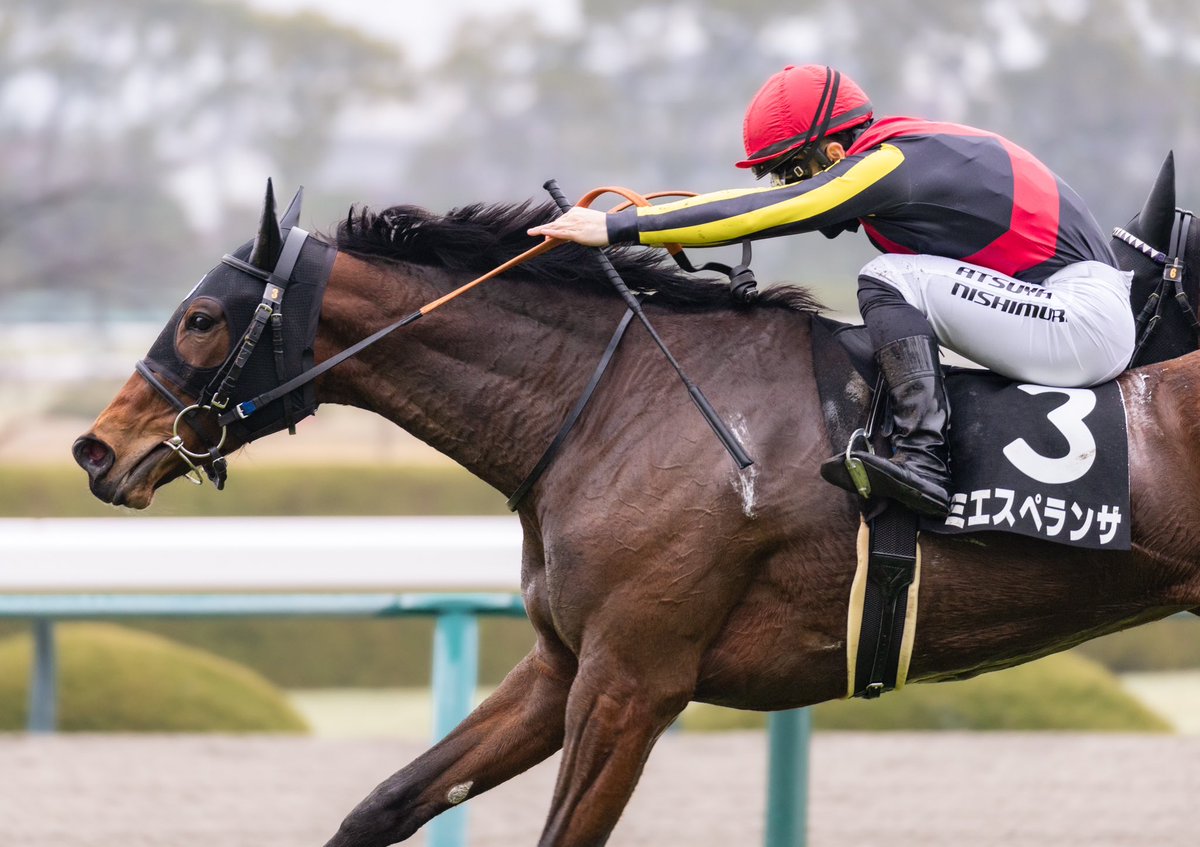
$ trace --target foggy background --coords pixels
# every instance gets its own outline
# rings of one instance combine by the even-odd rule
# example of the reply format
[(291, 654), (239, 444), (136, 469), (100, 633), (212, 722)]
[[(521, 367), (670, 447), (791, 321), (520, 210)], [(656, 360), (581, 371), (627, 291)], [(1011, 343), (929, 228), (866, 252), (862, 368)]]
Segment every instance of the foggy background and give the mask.
[[(435, 4), (277, 0), (6, 0), (0, 9), (0, 454), (43, 413), (93, 417), (181, 298), (221, 254), (252, 236), (265, 179), (271, 175), (282, 198), (305, 185), (304, 227), (329, 232), (351, 204), (413, 203), (440, 211), (474, 201), (544, 200), (541, 183), (554, 176), (571, 197), (599, 184), (705, 191), (753, 184), (733, 163), (741, 157), (741, 120), (746, 104), (765, 78), (788, 63), (834, 64), (865, 87), (879, 114), (913, 114), (994, 129), (1033, 151), (1083, 195), (1106, 230), (1136, 213), (1167, 150), (1176, 150), (1182, 205), (1200, 195), (1194, 174), (1200, 160), (1195, 104), (1200, 101), (1200, 6), (1187, 0), (892, 0), (886, 3), (762, 2), (751, 0), (566, 0), (540, 5), (522, 1), (443, 0)], [(835, 309), (853, 309), (855, 271), (874, 253), (864, 237), (810, 235), (755, 245), (759, 280), (808, 283)]]

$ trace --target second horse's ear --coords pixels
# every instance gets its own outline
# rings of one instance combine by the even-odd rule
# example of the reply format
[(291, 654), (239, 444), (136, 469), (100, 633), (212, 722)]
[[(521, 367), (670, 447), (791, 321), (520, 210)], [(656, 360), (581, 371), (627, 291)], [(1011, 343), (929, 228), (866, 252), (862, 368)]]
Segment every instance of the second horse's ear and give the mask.
[(1172, 151), (1168, 153), (1156, 179), (1155, 183), (1138, 216), (1137, 226), (1139, 236), (1154, 248), (1164, 251), (1170, 249), (1169, 243), (1175, 216), (1175, 165)]
[(259, 227), (249, 259), (249, 263), (263, 270), (270, 271), (274, 269), (282, 249), (282, 239), (280, 227), (276, 217), (276, 207), (272, 182), (268, 179)]

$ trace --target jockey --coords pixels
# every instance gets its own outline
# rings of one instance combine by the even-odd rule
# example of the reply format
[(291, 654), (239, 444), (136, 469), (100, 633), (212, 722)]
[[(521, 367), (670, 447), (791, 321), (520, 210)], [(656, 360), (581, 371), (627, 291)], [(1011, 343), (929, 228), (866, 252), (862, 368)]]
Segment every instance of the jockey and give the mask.
[[(1108, 241), (1078, 195), (1034, 156), (999, 135), (965, 126), (908, 117), (875, 117), (863, 89), (838, 71), (821, 65), (790, 66), (769, 78), (749, 104), (743, 130), (746, 158), (736, 164), (772, 181), (768, 187), (715, 192), (651, 207), (632, 208), (611, 214), (578, 207), (529, 232), (593, 246), (623, 244), (703, 246), (812, 231), (831, 237), (861, 228), (882, 254), (864, 266), (858, 278), (858, 304), (888, 391), (894, 421), (891, 460), (864, 451), (851, 453), (863, 463), (875, 495), (896, 499), (922, 514), (945, 515), (948, 508), (948, 408), (938, 358), (938, 343), (1012, 380), (1064, 387), (1090, 386), (1115, 378), (1127, 366), (1134, 347), (1134, 323), (1129, 304), (1130, 275), (1118, 270)], [(856, 491), (840, 455), (821, 466), (824, 478), (851, 491)]]

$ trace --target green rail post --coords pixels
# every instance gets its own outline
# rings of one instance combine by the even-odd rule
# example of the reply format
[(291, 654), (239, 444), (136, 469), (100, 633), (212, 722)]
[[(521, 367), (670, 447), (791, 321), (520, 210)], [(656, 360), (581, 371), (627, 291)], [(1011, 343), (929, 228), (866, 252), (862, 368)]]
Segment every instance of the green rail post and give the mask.
[[(437, 614), (433, 650), (434, 742), (439, 741), (448, 735), (471, 711), (478, 674), (478, 621), (474, 613), (462, 609)], [(430, 847), (464, 847), (467, 843), (467, 817), (465, 808), (461, 806), (447, 810), (427, 824), (427, 842)]]
[(33, 664), (30, 683), (27, 728), (30, 733), (51, 733), (55, 731), (57, 720), (57, 701), (56, 658), (54, 621), (47, 618), (36, 618), (32, 623), (33, 641)]
[(805, 847), (807, 840), (808, 763), (811, 728), (811, 714), (808, 708), (772, 713), (769, 717), (769, 737), (768, 793), (765, 847)]

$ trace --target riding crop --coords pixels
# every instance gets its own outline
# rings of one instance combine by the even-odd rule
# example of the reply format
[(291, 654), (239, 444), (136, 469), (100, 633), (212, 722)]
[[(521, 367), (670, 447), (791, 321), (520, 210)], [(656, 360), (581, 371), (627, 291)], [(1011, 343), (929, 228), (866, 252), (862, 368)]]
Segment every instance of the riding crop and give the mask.
[[(690, 380), (647, 318), (638, 299), (628, 288), (603, 250), (598, 248), (594, 252), (607, 277), (630, 309), (643, 325), (682, 381), (694, 403), (738, 466), (744, 469), (754, 463), (740, 443), (718, 415), (698, 386)], [(563, 212), (569, 211), (571, 205), (554, 179), (549, 179), (543, 186)], [(599, 194), (612, 189), (597, 189), (581, 199), (581, 205), (586, 205)]]

